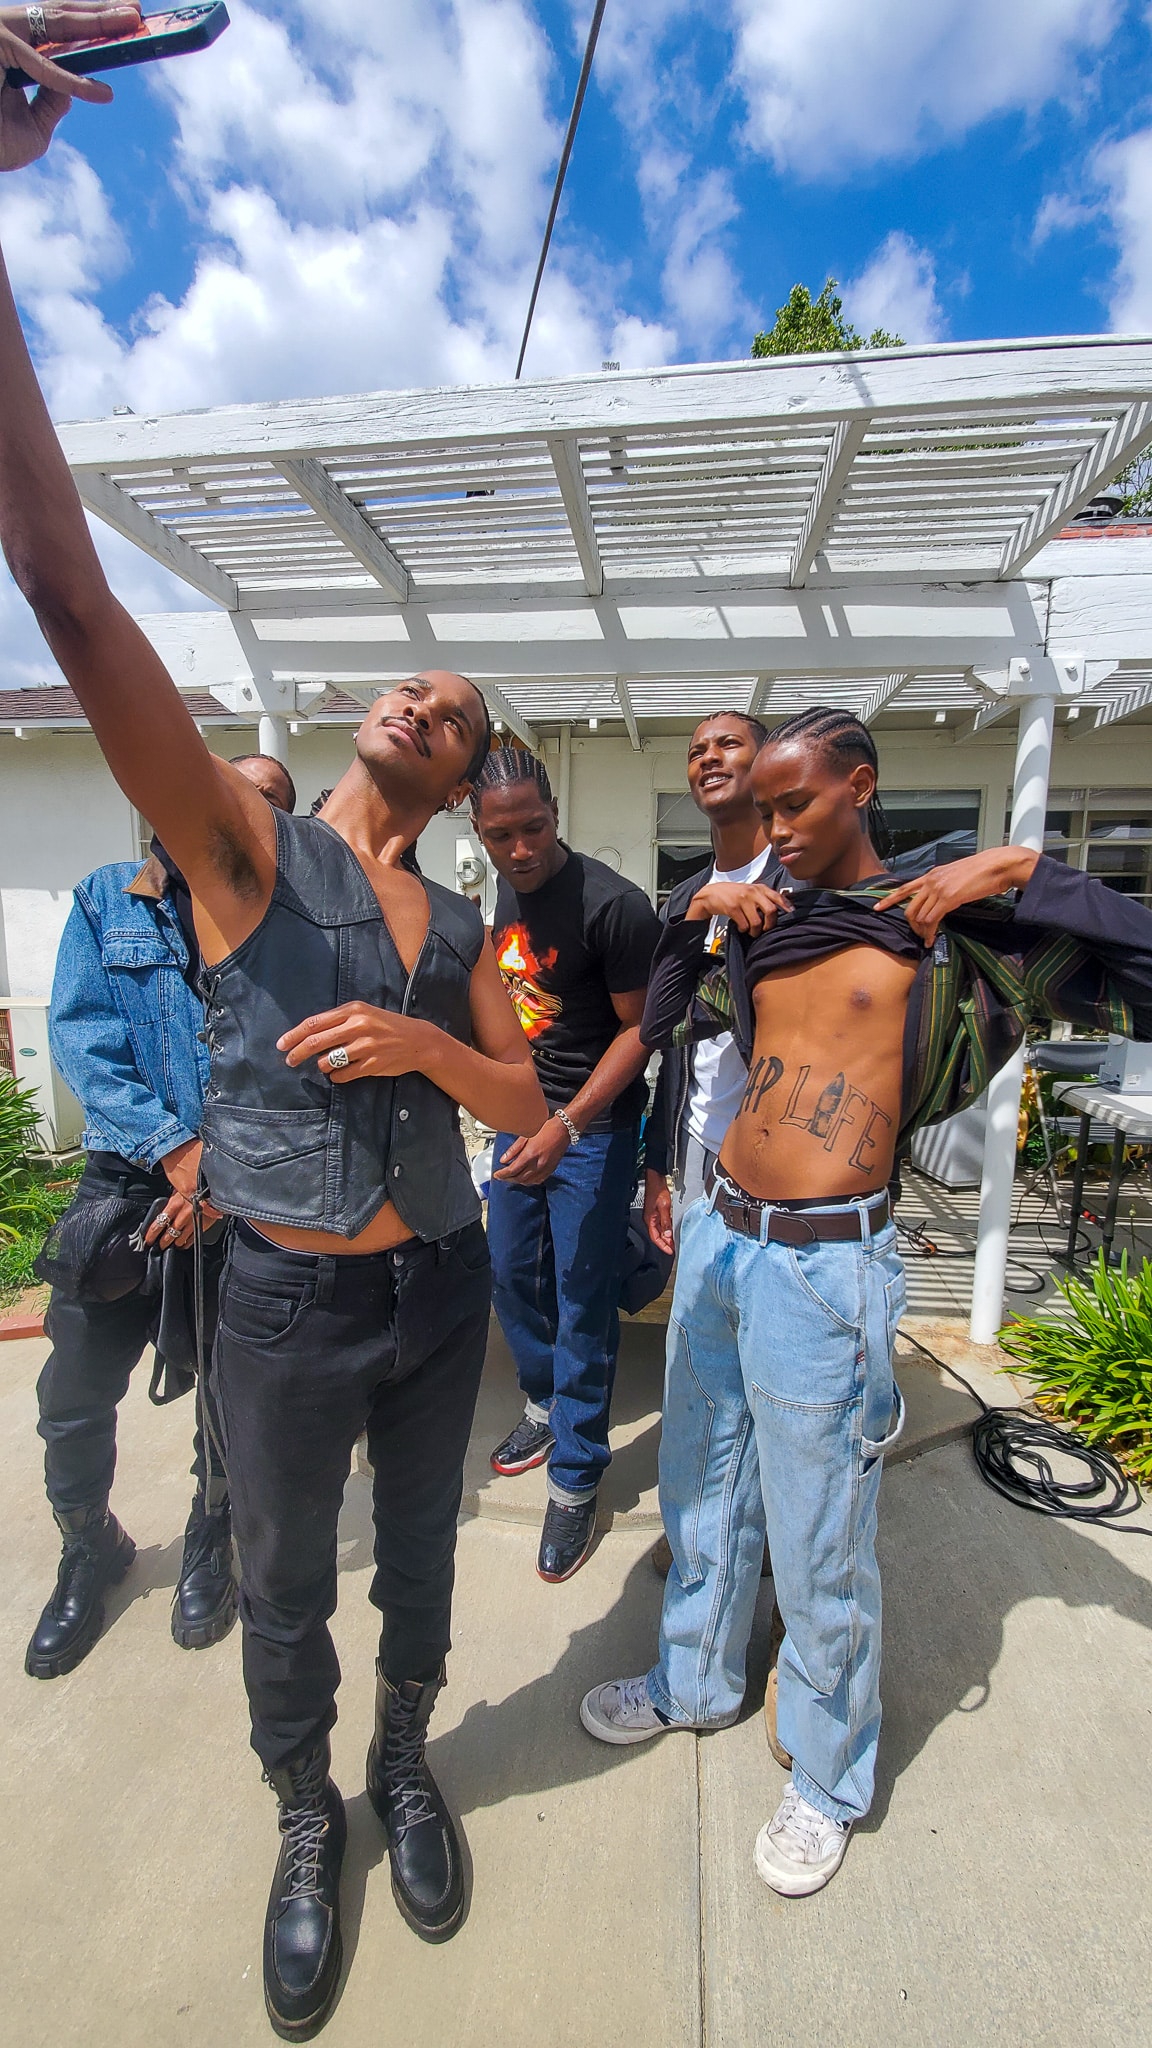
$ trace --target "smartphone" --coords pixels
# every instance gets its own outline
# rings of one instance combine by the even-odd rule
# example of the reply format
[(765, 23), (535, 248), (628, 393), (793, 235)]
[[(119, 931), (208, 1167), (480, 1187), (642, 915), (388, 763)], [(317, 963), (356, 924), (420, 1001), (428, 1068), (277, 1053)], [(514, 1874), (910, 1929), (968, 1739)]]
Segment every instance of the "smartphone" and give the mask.
[[(225, 0), (203, 0), (199, 3), (142, 16), (140, 29), (130, 34), (87, 43), (47, 43), (39, 46), (39, 53), (75, 75), (85, 76), (209, 47), (230, 23)], [(7, 71), (7, 83), (24, 86), (31, 82), (20, 68)]]

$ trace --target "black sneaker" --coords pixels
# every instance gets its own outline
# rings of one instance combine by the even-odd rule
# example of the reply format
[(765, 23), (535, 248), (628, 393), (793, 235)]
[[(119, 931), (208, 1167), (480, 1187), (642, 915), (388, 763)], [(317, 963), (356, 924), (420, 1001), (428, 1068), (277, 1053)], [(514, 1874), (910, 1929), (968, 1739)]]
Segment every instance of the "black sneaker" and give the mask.
[(595, 1497), (584, 1503), (570, 1506), (550, 1499), (545, 1517), (537, 1561), (538, 1576), (550, 1583), (561, 1583), (573, 1576), (588, 1556), (594, 1538), (597, 1502)]
[(539, 1466), (547, 1461), (556, 1440), (548, 1424), (535, 1420), (526, 1411), (511, 1433), (495, 1448), (490, 1459), (491, 1467), (496, 1473), (507, 1476), (514, 1476)]

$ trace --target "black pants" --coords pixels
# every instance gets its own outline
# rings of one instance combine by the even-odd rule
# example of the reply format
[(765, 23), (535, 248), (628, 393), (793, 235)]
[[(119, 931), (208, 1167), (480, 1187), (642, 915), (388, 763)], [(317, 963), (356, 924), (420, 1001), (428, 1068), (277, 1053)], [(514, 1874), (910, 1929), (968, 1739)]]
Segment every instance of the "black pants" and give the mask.
[(232, 1233), (223, 1275), (213, 1377), (222, 1425), (240, 1562), (244, 1676), (251, 1710), (253, 1746), (268, 1770), (308, 1747), (334, 1724), (340, 1668), (327, 1624), (337, 1603), (337, 1523), (355, 1441), (365, 1429), (374, 1473), (375, 1573), (369, 1597), (382, 1613), (381, 1666), (394, 1682), (434, 1678), (449, 1648), (455, 1543), (464, 1464), (485, 1352), (490, 1304), (490, 1269), (485, 1235), (478, 1222), (440, 1244), (413, 1240), (395, 1251), (363, 1256), (314, 1256), (282, 1251), (243, 1222)]
[[(116, 1461), (116, 1410), (126, 1392), (132, 1372), (157, 1332), (160, 1302), (133, 1292), (112, 1303), (74, 1301), (53, 1289), (45, 1327), (53, 1348), (38, 1380), (39, 1433), (45, 1444), (45, 1481), (49, 1501), (58, 1514), (73, 1513), (108, 1502)], [(112, 1153), (89, 1153), (77, 1192), (77, 1200), (117, 1195), (147, 1204), (171, 1191), (165, 1173), (136, 1166)], [(197, 1427), (192, 1470), (199, 1486), (204, 1485), (204, 1447)], [(213, 1448), (210, 1462), (214, 1476), (223, 1476), (219, 1456)]]

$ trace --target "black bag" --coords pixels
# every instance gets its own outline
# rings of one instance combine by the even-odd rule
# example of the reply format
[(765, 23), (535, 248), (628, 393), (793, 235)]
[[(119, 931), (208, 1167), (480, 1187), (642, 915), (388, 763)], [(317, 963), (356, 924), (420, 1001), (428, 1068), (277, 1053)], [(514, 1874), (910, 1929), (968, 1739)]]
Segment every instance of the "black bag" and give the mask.
[(142, 1288), (159, 1299), (162, 1285), (162, 1257), (156, 1249), (142, 1244), (142, 1232), (154, 1203), (114, 1196), (82, 1196), (77, 1197), (51, 1227), (32, 1268), (37, 1278), (55, 1288), (69, 1300), (110, 1303)]

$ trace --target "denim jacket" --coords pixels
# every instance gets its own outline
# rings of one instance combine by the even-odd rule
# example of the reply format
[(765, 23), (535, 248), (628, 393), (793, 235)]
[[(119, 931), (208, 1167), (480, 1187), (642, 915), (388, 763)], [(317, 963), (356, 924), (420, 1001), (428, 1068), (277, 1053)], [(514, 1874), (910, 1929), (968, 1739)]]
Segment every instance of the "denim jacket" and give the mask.
[(53, 1061), (85, 1109), (84, 1148), (105, 1150), (148, 1168), (199, 1133), (209, 1055), (198, 1034), (204, 1029), (203, 1008), (183, 977), (188, 964), (188, 948), (159, 863), (150, 859), (141, 869), (130, 863), (113, 863), (98, 869), (77, 886), (57, 957), (50, 1014), (50, 1042)]

